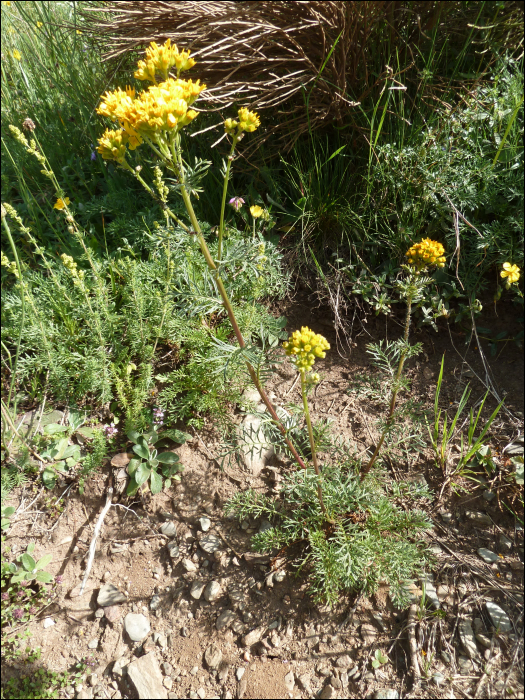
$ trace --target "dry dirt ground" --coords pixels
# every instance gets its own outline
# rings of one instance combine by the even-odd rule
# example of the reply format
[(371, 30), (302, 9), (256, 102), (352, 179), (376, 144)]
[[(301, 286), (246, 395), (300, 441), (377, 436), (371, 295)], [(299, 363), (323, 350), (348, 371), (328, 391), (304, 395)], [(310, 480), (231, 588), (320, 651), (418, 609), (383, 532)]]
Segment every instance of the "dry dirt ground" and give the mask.
[[(250, 538), (262, 523), (250, 520), (241, 524), (224, 516), (223, 504), (234, 493), (249, 486), (270, 494), (276, 471), (264, 470), (257, 478), (236, 465), (222, 471), (214, 458), (221, 451), (212, 425), (177, 450), (185, 469), (180, 483), (153, 497), (129, 501), (124, 495), (113, 499), (129, 508), (111, 507), (103, 524), (90, 574), (88, 591), (76, 597), (97, 519), (105, 503), (111, 475), (119, 472), (109, 464), (89, 482), (83, 497), (69, 491), (61, 515), (52, 517), (26, 489), (13, 493), (11, 503), (18, 507), (5, 541), (16, 557), (34, 540), (36, 559), (50, 552), (54, 558), (46, 570), (63, 578), (55, 600), (28, 625), (32, 647), (42, 647), (42, 659), (31, 665), (15, 664), (3, 669), (4, 680), (14, 674), (28, 674), (40, 666), (56, 671), (70, 669), (81, 659), (90, 661), (85, 679), (59, 692), (61, 697), (140, 697), (125, 668), (146, 655), (160, 684), (152, 697), (197, 698), (419, 697), (424, 698), (523, 697), (523, 529), (507, 510), (512, 489), (505, 481), (494, 482), (495, 499), (485, 500), (485, 489), (463, 480), (468, 490), (457, 496), (447, 488), (438, 499), (444, 479), (429, 452), (409, 453), (386, 465), (392, 480), (425, 479), (436, 495), (429, 512), (435, 524), (428, 537), (437, 555), (437, 568), (432, 572), (439, 610), (415, 588), (413, 612), (395, 610), (385, 589), (370, 599), (348, 595), (333, 610), (312, 603), (305, 577), (296, 577), (290, 564), (270, 580), (271, 560), (250, 556)], [(330, 418), (333, 432), (350, 440), (359, 454), (377, 440), (375, 424), (381, 412), (374, 400), (348, 391), (357, 373), (373, 375), (365, 347), (373, 339), (399, 336), (400, 325), (382, 318), (353, 323), (351, 352), (340, 353), (329, 312), (307, 298), (297, 298), (273, 310), (287, 316), (290, 331), (305, 324), (326, 336), (333, 348), (318, 368), (323, 378), (311, 401), (313, 419)], [(471, 381), (475, 401), (485, 392), (473, 373), (485, 377), (479, 353), (472, 344), (466, 349), (460, 329), (452, 327), (452, 336), (445, 330), (415, 332), (414, 339), (423, 343), (423, 354), (408, 365), (407, 373), (412, 382), (411, 397), (432, 409), (441, 356), (446, 351), (446, 370), (440, 405), (454, 408), (467, 381)], [(523, 353), (509, 343), (491, 365), (495, 385), (504, 393), (510, 414), (500, 413), (490, 432), (490, 443), (499, 465), (506, 459), (502, 449), (523, 432)], [(292, 366), (283, 363), (268, 386), (280, 404), (300, 399)], [(124, 618), (132, 611), (148, 618), (151, 632), (140, 642), (132, 642), (124, 629)], [(494, 601), (510, 616), (512, 631), (497, 634), (486, 608), (486, 601)], [(103, 584), (111, 583), (124, 595), (123, 602), (107, 610), (96, 603)], [(219, 596), (211, 601), (189, 594), (194, 581), (220, 583)], [(462, 642), (460, 631), (467, 620), (477, 636), (470, 649)], [(203, 552), (201, 539), (212, 533), (218, 537), (217, 552)], [(495, 563), (486, 563), (477, 552), (481, 546), (499, 555)], [(377, 649), (388, 657), (388, 662), (375, 671), (371, 663)], [(176, 536), (164, 536), (158, 528), (169, 523), (176, 525)], [(414, 683), (414, 650), (419, 666), (420, 681)], [(202, 532), (202, 517), (212, 522), (206, 535)], [(490, 322), (505, 325), (500, 311)], [(168, 546), (177, 543), (178, 556), (171, 556)], [(490, 517), (478, 520), (470, 513), (480, 513)], [(289, 468), (279, 462), (278, 473)], [(487, 411), (496, 404), (489, 398)]]

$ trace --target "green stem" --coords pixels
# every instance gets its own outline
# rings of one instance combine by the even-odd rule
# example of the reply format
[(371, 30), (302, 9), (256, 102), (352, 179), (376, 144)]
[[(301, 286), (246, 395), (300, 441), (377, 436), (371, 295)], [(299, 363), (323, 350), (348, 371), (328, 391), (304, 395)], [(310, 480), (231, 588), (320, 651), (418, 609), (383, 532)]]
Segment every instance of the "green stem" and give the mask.
[(224, 180), (222, 201), (221, 206), (219, 230), (218, 249), (217, 259), (220, 263), (222, 252), (222, 242), (224, 230), (224, 216), (227, 192), (230, 173), (231, 164), (233, 160), (233, 156), (237, 140), (236, 136), (233, 135), (231, 150), (228, 158), (225, 177)]
[[(10, 404), (13, 390), (16, 380), (16, 373), (20, 351), (22, 337), (25, 318), (25, 291), (21, 266), (18, 256), (16, 246), (12, 237), (8, 223), (6, 214), (3, 205), (2, 207), (2, 223), (6, 232), (13, 254), (17, 267), (19, 283), (21, 287), (21, 318), (20, 329), (16, 347), (14, 365), (12, 368), (12, 373), (7, 402), (8, 407)], [(15, 401), (14, 410), (16, 414), (16, 399)]]
[[(218, 268), (211, 255), (201, 230), (191, 203), (189, 195), (183, 183), (181, 183), (181, 194), (202, 252), (212, 273), (238, 342), (241, 348), (247, 347), (239, 327), (224, 284), (218, 272)], [(251, 378), (271, 416), (274, 422), (283, 436), (287, 445), (300, 467), (306, 470), (306, 465), (291, 442), (284, 427), (262, 385), (258, 376), (254, 368), (250, 362), (246, 361), (247, 368)]]
[(323, 501), (321, 483), (321, 475), (317, 459), (315, 444), (308, 403), (307, 398), (305, 375), (305, 372), (300, 372), (301, 384), (301, 390), (303, 402), (304, 413), (307, 425), (312, 456), (312, 460), (316, 474), (318, 478), (317, 489), (319, 501), (323, 514), (327, 517), (326, 509)]
[(407, 310), (404, 333), (404, 341), (405, 347), (401, 354), (397, 370), (392, 387), (392, 393), (386, 423), (379, 441), (371, 458), (368, 464), (361, 472), (361, 482), (365, 477), (369, 472), (373, 466), (384, 442), (387, 434), (390, 429), (394, 419), (394, 414), (399, 387), (399, 382), (408, 350), (407, 346), (411, 316), (412, 294), (409, 293), (407, 304)]

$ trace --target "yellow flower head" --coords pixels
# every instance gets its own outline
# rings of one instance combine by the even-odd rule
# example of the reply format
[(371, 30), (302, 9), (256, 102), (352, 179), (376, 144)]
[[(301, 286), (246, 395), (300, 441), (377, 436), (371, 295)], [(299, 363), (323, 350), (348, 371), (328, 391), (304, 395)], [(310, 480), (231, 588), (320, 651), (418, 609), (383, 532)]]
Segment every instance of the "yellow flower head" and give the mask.
[(410, 265), (414, 265), (418, 271), (433, 265), (441, 268), (445, 266), (446, 259), (444, 255), (444, 249), (441, 243), (427, 238), (418, 243), (414, 244), (405, 254)]
[(511, 284), (515, 283), (519, 280), (520, 276), (520, 269), (517, 265), (513, 265), (507, 262), (503, 263), (503, 269), (500, 274), (502, 278), (507, 278), (506, 287), (509, 288)]
[(41, 28), (43, 25), (43, 23), (39, 21), (37, 21), (37, 28)]
[(302, 327), (300, 331), (295, 331), (283, 345), (286, 355), (290, 357), (299, 371), (303, 373), (310, 371), (315, 362), (316, 358), (324, 358), (326, 355), (326, 350), (330, 349), (329, 343), (323, 336), (316, 334), (307, 327)]
[(260, 206), (256, 205), (250, 207), (250, 212), (254, 218), (259, 218), (263, 215), (264, 211)]
[(256, 128), (260, 126), (260, 120), (257, 114), (248, 110), (247, 108), (240, 108), (238, 111), (239, 129), (239, 133), (244, 131), (248, 132), (252, 132), (256, 130)]
[(14, 49), (12, 53), (13, 57), (14, 58), (19, 61), (21, 60), (21, 56), (20, 52), (16, 49)]
[(125, 92), (119, 89), (111, 93), (106, 93), (97, 112), (119, 122), (120, 127), (127, 133), (130, 139), (130, 148), (136, 147), (144, 137), (156, 140), (158, 132), (175, 130), (179, 131), (182, 127), (188, 124), (197, 116), (197, 112), (188, 108), (206, 87), (198, 81), (187, 81), (170, 78), (164, 82), (150, 87), (135, 98), (134, 90), (127, 88)]
[(58, 198), (53, 208), (57, 209), (58, 210), (62, 210), (67, 206), (69, 206), (71, 200), (67, 197), (64, 198)]
[(167, 39), (164, 45), (158, 46), (155, 42), (151, 42), (150, 46), (146, 49), (146, 60), (142, 60), (138, 62), (138, 69), (134, 74), (137, 79), (141, 80), (147, 80), (156, 84), (155, 74), (161, 74), (165, 80), (167, 80), (170, 69), (176, 66), (178, 76), (181, 72), (189, 69), (195, 65), (195, 60), (190, 57), (190, 51), (185, 50), (180, 53), (176, 45), (171, 46), (171, 39)]
[(233, 135), (238, 127), (238, 122), (230, 118), (229, 118), (225, 120), (224, 124), (226, 133), (230, 135)]
[(123, 163), (125, 160), (127, 148), (127, 144), (129, 140), (129, 136), (123, 129), (115, 130), (107, 129), (102, 136), (98, 140), (98, 145), (97, 150), (105, 160), (113, 160), (119, 163)]

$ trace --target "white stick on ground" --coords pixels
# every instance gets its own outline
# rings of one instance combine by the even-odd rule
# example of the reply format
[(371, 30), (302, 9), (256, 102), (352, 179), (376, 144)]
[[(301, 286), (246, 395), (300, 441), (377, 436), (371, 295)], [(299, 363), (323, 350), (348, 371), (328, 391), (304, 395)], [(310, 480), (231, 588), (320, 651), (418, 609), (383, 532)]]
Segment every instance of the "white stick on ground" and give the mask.
[(101, 528), (106, 515), (112, 504), (113, 489), (111, 486), (108, 490), (106, 502), (97, 522), (89, 549), (89, 555), (84, 576), (82, 582), (79, 595), (82, 595), (89, 576), (90, 570), (91, 569), (95, 553), (97, 539), (100, 533)]
[(417, 645), (415, 632), (416, 626), (418, 604), (412, 604), (409, 609), (408, 616), (408, 622), (407, 627), (412, 670), (413, 682), (413, 689), (419, 686), (421, 678), (419, 665), (417, 655)]

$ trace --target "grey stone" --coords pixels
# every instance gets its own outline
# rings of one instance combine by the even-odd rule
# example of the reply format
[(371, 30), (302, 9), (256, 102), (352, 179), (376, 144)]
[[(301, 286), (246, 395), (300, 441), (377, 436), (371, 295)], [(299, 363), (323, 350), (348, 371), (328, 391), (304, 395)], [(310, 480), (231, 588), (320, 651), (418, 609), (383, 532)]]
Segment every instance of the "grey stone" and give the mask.
[(265, 631), (265, 627), (260, 626), (256, 628), (243, 636), (242, 641), (243, 646), (248, 647), (253, 645), (260, 641)]
[(284, 570), (280, 570), (275, 573), (274, 572), (273, 578), (274, 582), (279, 583), (280, 583), (284, 580), (286, 576), (286, 572)]
[(233, 623), (236, 618), (236, 614), (230, 609), (226, 609), (219, 615), (216, 621), (215, 625), (217, 630), (220, 631), (229, 627)]
[(265, 532), (269, 530), (273, 527), (271, 523), (267, 520), (263, 519), (259, 527), (258, 532), (261, 533)]
[(140, 614), (128, 613), (125, 618), (124, 621), (125, 630), (132, 641), (140, 642), (150, 633), (150, 624), (148, 619), (144, 615)]
[(89, 649), (95, 649), (98, 647), (99, 641), (97, 638), (93, 638), (95, 639), (90, 640), (87, 645)]
[(475, 636), (476, 640), (486, 648), (490, 649), (491, 645), (491, 641), (489, 637), (486, 635), (480, 632), (479, 632), (475, 634)]
[(444, 523), (447, 524), (451, 522), (453, 517), (452, 513), (448, 512), (449, 511), (445, 511), (440, 513), (441, 517)]
[(163, 684), (163, 679), (154, 651), (136, 659), (128, 665), (128, 676), (136, 691), (140, 699), (145, 698), (152, 699), (167, 700), (167, 691)]
[(195, 580), (192, 584), (190, 590), (190, 595), (196, 600), (200, 599), (204, 590), (206, 586), (205, 582), (199, 580)]
[(173, 681), (171, 678), (167, 677), (166, 676), (163, 680), (163, 684), (164, 686), (167, 690), (171, 690), (171, 689), (173, 685)]
[(196, 564), (189, 559), (188, 558), (184, 558), (183, 560), (182, 558), (182, 565), (185, 570), (189, 573), (197, 571), (198, 568)]
[(331, 677), (330, 675), (329, 683), (337, 690), (341, 689), (342, 687), (342, 682), (337, 676), (333, 675)]
[(512, 631), (512, 625), (509, 618), (503, 609), (491, 601), (487, 601), (485, 606), (493, 624), (497, 631), (505, 633)]
[(335, 662), (335, 666), (338, 668), (342, 668), (347, 669), (351, 666), (352, 666), (353, 662), (349, 655), (345, 654), (337, 658)]
[(524, 454), (524, 440), (523, 436), (519, 436), (515, 441), (505, 448), (504, 453), (510, 456), (518, 456)]
[(287, 692), (291, 693), (293, 691), (295, 684), (295, 680), (293, 671), (289, 671), (284, 677), (284, 684), (287, 691)]
[(297, 679), (298, 684), (301, 689), (310, 696), (312, 695), (311, 680), (310, 676), (307, 674), (301, 674)]
[(154, 643), (156, 643), (161, 649), (165, 649), (167, 646), (167, 636), (161, 633), (155, 632), (152, 637)]
[(167, 546), (168, 546), (168, 550), (170, 558), (178, 558), (180, 553), (180, 551), (179, 547), (176, 542), (169, 542)]
[(210, 581), (206, 587), (204, 591), (204, 596), (207, 601), (211, 603), (215, 602), (219, 598), (221, 594), (221, 585), (216, 581)]
[(177, 530), (177, 522), (169, 521), (162, 524), (159, 529), (161, 533), (169, 537), (175, 537)]
[(210, 670), (218, 668), (222, 660), (222, 652), (217, 645), (213, 644), (206, 649), (204, 656), (205, 661)]
[(498, 541), (501, 548), (509, 552), (511, 551), (513, 546), (513, 542), (512, 541), (502, 534), (500, 534)]
[(379, 689), (374, 693), (373, 698), (377, 700), (396, 700), (399, 698), (399, 694), (397, 690), (388, 688)]
[(442, 673), (436, 672), (438, 673), (433, 674), (432, 679), (434, 683), (438, 686), (443, 684), (445, 681), (445, 677)]
[(112, 605), (116, 605), (127, 601), (126, 597), (117, 587), (110, 583), (106, 583), (101, 588), (97, 597), (97, 604), (101, 607), (106, 607)]
[(207, 532), (210, 529), (211, 525), (211, 521), (209, 518), (205, 517), (201, 517), (199, 520), (200, 527), (203, 532)]
[(81, 700), (91, 700), (94, 696), (94, 692), (93, 688), (82, 688), (78, 693), (76, 697)]
[(469, 620), (464, 619), (459, 622), (458, 627), (460, 638), (467, 655), (471, 659), (476, 659), (479, 655), (472, 626)]
[(333, 686), (329, 684), (326, 684), (322, 689), (318, 696), (321, 700), (329, 700), (336, 697), (337, 693)]
[(170, 676), (173, 672), (173, 666), (168, 662), (162, 662), (161, 667), (164, 674)]
[(478, 555), (487, 563), (492, 563), (499, 562), (500, 560), (499, 556), (490, 550), (483, 548), (479, 548), (477, 551)]
[(472, 511), (466, 511), (465, 515), (470, 522), (476, 527), (480, 528), (484, 528), (492, 526), (493, 522), (489, 515), (480, 512)]
[(129, 658), (123, 656), (115, 661), (112, 668), (112, 673), (121, 678), (125, 670), (127, 673), (127, 667), (130, 662)]
[(496, 493), (493, 491), (489, 490), (485, 490), (483, 493), (483, 497), (486, 501), (490, 502), (491, 501), (496, 497)]
[(207, 533), (200, 539), (199, 545), (206, 553), (212, 554), (217, 551), (221, 549), (222, 543), (219, 537), (212, 533)]
[(158, 609), (160, 607), (161, 603), (161, 598), (160, 596), (155, 594), (151, 598), (149, 606), (150, 610), (154, 611)]

